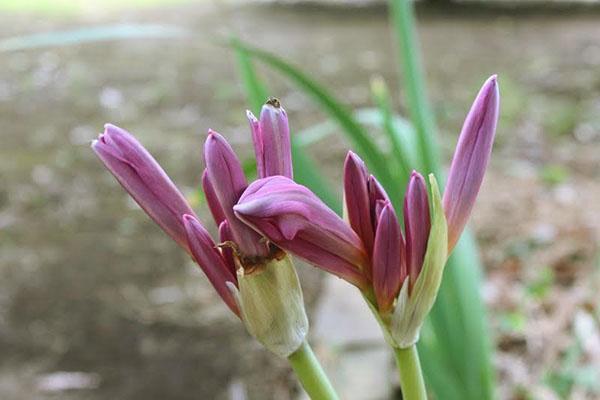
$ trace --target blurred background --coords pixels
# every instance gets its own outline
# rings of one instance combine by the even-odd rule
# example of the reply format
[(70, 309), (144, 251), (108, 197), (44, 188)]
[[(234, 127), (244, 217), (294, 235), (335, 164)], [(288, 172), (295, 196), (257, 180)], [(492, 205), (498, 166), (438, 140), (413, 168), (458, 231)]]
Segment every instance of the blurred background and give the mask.
[[(232, 33), (297, 65), (354, 109), (373, 106), (369, 83), (373, 76), (382, 76), (390, 87), (394, 109), (406, 115), (386, 4), (378, 1), (327, 1), (41, 0), (0, 0), (0, 399), (298, 399), (303, 397), (285, 361), (276, 360), (249, 337), (190, 260), (128, 197), (88, 147), (107, 121), (133, 132), (156, 157), (209, 225), (208, 211), (197, 191), (203, 166), (201, 150), (208, 127), (225, 134), (243, 160), (253, 157), (245, 111), (249, 108), (232, 51), (218, 39)], [(499, 399), (600, 399), (600, 179), (600, 2), (508, 1), (417, 1), (418, 29), (431, 101), (439, 124), (445, 166), (449, 161), (464, 117), (482, 81), (493, 73), (500, 74), (501, 116), (492, 161), (472, 218), (472, 227), (480, 245), (484, 269), (482, 293), (490, 318)], [(300, 269), (312, 324), (311, 339), (344, 399), (400, 399), (391, 355), (355, 289), (304, 264)], [(269, 68), (257, 64), (258, 71), (287, 110), (293, 133), (328, 119), (314, 102)], [(314, 141), (307, 150), (341, 199), (342, 160), (350, 143), (337, 132)]]

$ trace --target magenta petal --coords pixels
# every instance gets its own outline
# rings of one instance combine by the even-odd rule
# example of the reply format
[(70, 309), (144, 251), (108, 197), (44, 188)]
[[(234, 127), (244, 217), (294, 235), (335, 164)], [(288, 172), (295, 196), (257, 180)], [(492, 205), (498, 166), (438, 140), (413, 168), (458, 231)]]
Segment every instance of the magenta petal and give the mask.
[(391, 204), (387, 203), (382, 209), (376, 230), (372, 261), (373, 275), (373, 287), (378, 306), (380, 311), (385, 313), (392, 309), (393, 303), (398, 294), (402, 283), (406, 275), (404, 248), (404, 243), (399, 222)]
[(271, 99), (263, 106), (260, 114), (259, 125), (260, 136), (263, 148), (263, 162), (264, 170), (259, 172), (259, 177), (261, 178), (270, 176), (281, 175), (289, 178), (293, 177), (292, 167), (291, 146), (289, 127), (287, 115), (285, 111), (276, 99)]
[(370, 204), (370, 198), (368, 186), (369, 176), (367, 169), (363, 161), (354, 153), (349, 151), (346, 158), (344, 166), (344, 199), (346, 207), (346, 214), (351, 227), (363, 241), (366, 250), (369, 256), (372, 252), (374, 236)]
[(211, 183), (206, 169), (202, 173), (202, 185), (205, 196), (209, 209), (214, 220), (216, 225), (219, 226), (226, 218), (224, 211), (220, 204), (216, 194), (214, 188)]
[(191, 250), (192, 257), (204, 272), (211, 283), (223, 300), (235, 314), (240, 315), (236, 302), (231, 292), (225, 282), (231, 282), (237, 286), (237, 278), (231, 273), (209, 234), (196, 218), (190, 215), (184, 215), (183, 221), (187, 235), (187, 239)]
[(232, 149), (225, 139), (217, 133), (210, 130), (204, 148), (204, 154), (208, 179), (214, 191), (214, 196), (218, 201), (228, 222), (233, 240), (237, 245), (244, 256), (264, 256), (268, 254), (266, 246), (260, 242), (260, 236), (237, 218), (233, 211), (233, 207), (246, 187), (247, 183), (240, 163)]
[(98, 139), (93, 141), (92, 146), (93, 150), (125, 189), (149, 216), (169, 235), (184, 248), (189, 251), (184, 227), (181, 219), (184, 214), (195, 215), (183, 196), (160, 166), (145, 148), (130, 134), (124, 130), (108, 123), (104, 133), (100, 135)]
[(250, 185), (241, 197), (234, 209), (239, 217), (281, 248), (291, 252), (317, 266), (347, 280), (362, 289), (366, 288), (366, 279), (362, 273), (367, 263), (366, 256), (361, 240), (351, 228), (308, 189), (283, 176), (275, 176), (258, 180)]
[(406, 262), (411, 285), (415, 283), (417, 277), (421, 270), (427, 247), (430, 229), (430, 216), (427, 189), (425, 181), (422, 175), (413, 170), (407, 189), (404, 202), (404, 222), (406, 238)]
[(448, 224), (449, 252), (453, 249), (463, 230), (473, 207), (489, 161), (495, 134), (499, 110), (499, 91), (495, 74), (485, 82), (473, 104), (465, 120), (458, 142), (452, 162), (444, 195), (443, 204)]
[(220, 249), (224, 259), (231, 273), (235, 276), (236, 274), (236, 267), (233, 254), (233, 250), (230, 245), (233, 240), (229, 226), (227, 221), (223, 221), (219, 226), (219, 238), (222, 245)]

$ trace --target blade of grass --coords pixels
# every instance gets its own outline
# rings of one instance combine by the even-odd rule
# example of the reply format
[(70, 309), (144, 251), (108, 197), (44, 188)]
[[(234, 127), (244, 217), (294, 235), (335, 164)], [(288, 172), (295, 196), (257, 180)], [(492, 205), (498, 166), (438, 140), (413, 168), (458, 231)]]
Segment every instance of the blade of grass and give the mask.
[(418, 141), (421, 158), (426, 169), (423, 173), (433, 173), (440, 177), (440, 153), (438, 147), (436, 134), (437, 130), (433, 116), (426, 95), (426, 90), (420, 56), (417, 45), (416, 32), (412, 3), (410, 0), (389, 0), (390, 9), (397, 42), (399, 49), (400, 62), (403, 72), (403, 80), (407, 103), (412, 120), (418, 135)]
[(371, 91), (373, 99), (379, 110), (382, 119), (381, 124), (386, 135), (391, 145), (393, 155), (392, 160), (396, 165), (393, 172), (399, 187), (401, 187), (400, 198), (404, 198), (404, 189), (406, 187), (412, 169), (419, 169), (415, 164), (410, 162), (408, 149), (404, 146), (393, 122), (393, 117), (389, 95), (386, 85), (381, 77), (377, 77), (371, 80)]
[(268, 97), (268, 92), (264, 85), (260, 80), (257, 75), (251, 60), (246, 50), (241, 47), (235, 47), (234, 49), (239, 73), (243, 83), (247, 99), (253, 113), (258, 116), (264, 103)]

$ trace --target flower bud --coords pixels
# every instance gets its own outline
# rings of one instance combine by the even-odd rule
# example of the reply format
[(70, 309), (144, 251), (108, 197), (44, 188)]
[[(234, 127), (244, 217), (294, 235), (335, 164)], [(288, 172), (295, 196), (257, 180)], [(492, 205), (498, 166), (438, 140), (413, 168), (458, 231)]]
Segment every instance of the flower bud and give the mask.
[(98, 139), (93, 141), (92, 148), (99, 158), (125, 189), (149, 216), (170, 236), (189, 253), (187, 238), (182, 220), (184, 214), (194, 215), (193, 211), (184, 197), (164, 171), (148, 151), (127, 131), (111, 124), (106, 124), (104, 133), (100, 135)]
[(402, 348), (410, 347), (418, 341), (421, 327), (426, 317), (434, 304), (441, 282), (443, 272), (447, 257), (447, 224), (442, 205), (440, 193), (435, 178), (432, 173), (429, 177), (431, 187), (432, 213), (430, 233), (422, 269), (419, 274), (411, 289), (409, 289), (410, 276), (403, 282), (390, 325), (390, 334), (396, 346)]
[(482, 183), (491, 154), (499, 112), (499, 89), (495, 74), (486, 81), (477, 96), (466, 118), (456, 147), (448, 177), (443, 199), (444, 207), (448, 223), (449, 237), (448, 249), (450, 253), (459, 239), (469, 217)]
[(259, 178), (271, 176), (280, 175), (292, 178), (293, 173), (292, 169), (291, 142), (287, 115), (285, 111), (278, 100), (274, 98), (270, 98), (263, 106), (258, 120), (249, 110), (247, 116), (249, 120), (254, 144), (257, 164), (257, 170)]
[(244, 192), (234, 210), (240, 219), (258, 231), (279, 247), (294, 254), (315, 265), (344, 279), (362, 289), (366, 288), (368, 284), (362, 272), (368, 262), (361, 240), (346, 222), (338, 216), (307, 188), (294, 182), (290, 179), (282, 176), (273, 176), (255, 181)]

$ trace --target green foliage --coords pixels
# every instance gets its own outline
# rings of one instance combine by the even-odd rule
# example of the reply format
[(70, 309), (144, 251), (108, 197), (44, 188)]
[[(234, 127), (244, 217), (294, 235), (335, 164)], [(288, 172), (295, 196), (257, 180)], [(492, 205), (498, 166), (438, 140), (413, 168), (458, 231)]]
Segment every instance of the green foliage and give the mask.
[(568, 170), (564, 166), (557, 164), (548, 164), (543, 167), (540, 171), (540, 177), (545, 184), (550, 186), (554, 186), (565, 182), (568, 178), (569, 174)]

